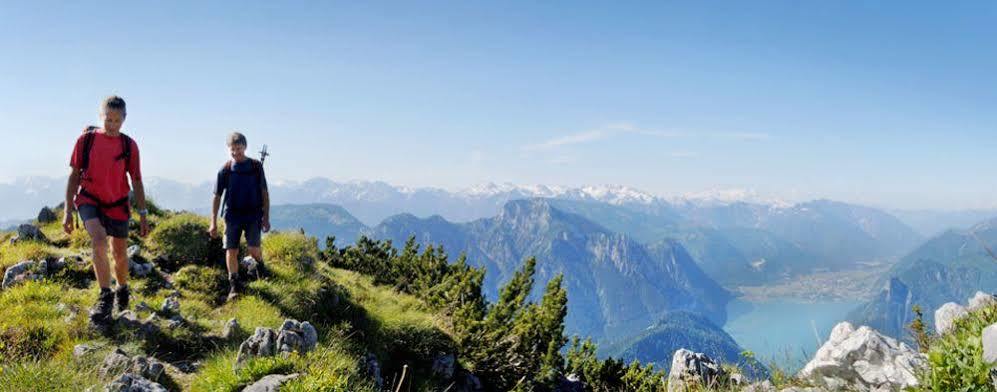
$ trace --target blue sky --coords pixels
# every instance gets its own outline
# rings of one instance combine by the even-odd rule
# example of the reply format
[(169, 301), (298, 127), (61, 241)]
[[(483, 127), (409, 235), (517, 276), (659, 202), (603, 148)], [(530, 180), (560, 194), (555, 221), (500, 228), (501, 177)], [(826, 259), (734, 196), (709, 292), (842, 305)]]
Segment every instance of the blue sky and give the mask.
[(6, 3), (0, 8), (0, 116), (6, 138), (0, 160), (0, 182), (31, 175), (64, 176), (72, 140), (84, 125), (96, 122), (98, 100), (114, 92), (126, 98), (130, 108), (125, 130), (140, 142), (145, 175), (195, 182), (208, 181), (225, 159), (224, 136), (232, 129), (245, 131), (253, 148), (267, 142), (274, 154), (268, 162), (270, 180), (310, 178), (383, 180), (394, 184), (459, 188), (488, 181), (569, 185), (622, 184), (665, 195), (729, 188), (750, 189), (767, 196), (797, 199), (822, 197), (899, 208), (997, 208), (997, 4), (990, 2), (766, 2), (397, 2), (234, 2), (146, 4)]

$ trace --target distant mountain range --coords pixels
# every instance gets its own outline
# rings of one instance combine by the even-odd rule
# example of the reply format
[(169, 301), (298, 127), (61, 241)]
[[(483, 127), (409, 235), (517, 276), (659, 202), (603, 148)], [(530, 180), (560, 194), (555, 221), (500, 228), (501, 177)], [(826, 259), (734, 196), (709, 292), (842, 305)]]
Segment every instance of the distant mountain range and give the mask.
[(849, 319), (872, 327), (884, 333), (901, 338), (907, 337), (905, 327), (913, 318), (911, 307), (916, 304), (922, 307), (925, 319), (929, 326), (934, 326), (934, 311), (946, 302), (965, 303), (976, 291), (997, 292), (997, 262), (986, 249), (997, 250), (997, 219), (990, 219), (963, 230), (950, 230), (929, 240), (899, 261), (883, 278), (883, 290), (879, 295), (850, 314)]
[[(575, 188), (550, 186), (485, 185), (458, 191), (448, 191), (436, 188), (409, 188), (368, 181), (338, 182), (326, 179), (316, 179), (300, 182), (280, 182), (271, 179), (272, 202), (283, 205), (307, 205), (316, 216), (306, 216), (303, 211), (274, 211), (274, 223), (304, 228), (318, 236), (336, 235), (340, 242), (353, 240), (360, 231), (373, 227), (392, 216), (408, 214), (418, 217), (438, 216), (449, 222), (469, 222), (498, 215), (506, 203), (513, 200), (544, 198), (563, 211), (579, 215), (610, 230), (647, 245), (671, 239), (679, 241), (708, 274), (725, 286), (757, 285), (817, 270), (848, 267), (858, 262), (893, 260), (912, 248), (922, 239), (920, 234), (888, 213), (876, 209), (829, 201), (818, 201), (796, 204), (774, 201), (760, 201), (750, 195), (714, 193), (685, 198), (668, 199), (623, 186), (592, 186)], [(0, 186), (0, 196), (11, 202), (0, 203), (0, 216), (13, 219), (33, 217), (42, 204), (52, 205), (61, 200), (63, 179), (33, 177)], [(147, 191), (160, 205), (172, 209), (184, 209), (207, 213), (213, 184), (191, 185), (158, 178), (146, 178)], [(318, 204), (338, 206), (346, 211), (334, 211)], [(323, 219), (346, 219), (328, 222)]]

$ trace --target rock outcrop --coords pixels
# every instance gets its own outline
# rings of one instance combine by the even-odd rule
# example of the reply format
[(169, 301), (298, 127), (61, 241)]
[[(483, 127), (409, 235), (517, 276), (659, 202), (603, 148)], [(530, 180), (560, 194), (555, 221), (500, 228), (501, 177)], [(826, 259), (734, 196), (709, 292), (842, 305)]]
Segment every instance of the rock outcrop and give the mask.
[(955, 321), (968, 315), (969, 313), (968, 309), (959, 304), (953, 302), (949, 302), (944, 304), (935, 311), (934, 316), (936, 332), (940, 335), (949, 332), (952, 328)]
[(122, 375), (107, 385), (106, 390), (108, 392), (168, 392), (168, 389), (160, 384), (147, 379), (139, 375), (131, 373), (127, 373)]
[(0, 288), (6, 289), (24, 281), (31, 280), (39, 280), (54, 274), (66, 266), (66, 258), (61, 258), (57, 260), (46, 259), (37, 261), (33, 260), (28, 260), (22, 261), (11, 266), (5, 270), (3, 280)]
[(299, 374), (296, 373), (287, 375), (273, 374), (265, 376), (254, 383), (246, 387), (242, 392), (279, 392), (282, 386), (286, 383), (294, 379), (299, 377)]
[(54, 222), (59, 218), (52, 209), (46, 206), (41, 209), (37, 217), (38, 222), (42, 224)]
[(685, 349), (679, 349), (674, 354), (668, 377), (668, 392), (683, 392), (694, 386), (699, 386), (709, 388), (716, 388), (729, 383), (729, 376), (719, 363), (702, 353), (695, 353)]
[(258, 327), (252, 335), (240, 345), (236, 363), (237, 368), (249, 358), (271, 356), (279, 354), (295, 352), (302, 354), (309, 352), (316, 347), (318, 338), (317, 331), (309, 322), (299, 322), (295, 320), (289, 319), (284, 321), (279, 331), (275, 331), (270, 328)]
[(877, 390), (897, 390), (918, 384), (915, 372), (925, 364), (924, 356), (903, 343), (885, 336), (866, 326), (855, 328), (851, 323), (843, 322), (835, 326), (828, 341), (819, 349), (812, 360), (798, 373), (798, 377), (810, 380), (825, 387), (832, 389), (845, 387), (864, 391)]
[(33, 241), (48, 242), (48, 240), (38, 227), (32, 224), (20, 224), (17, 229), (17, 234), (9, 241), (12, 243), (16, 243), (22, 241)]

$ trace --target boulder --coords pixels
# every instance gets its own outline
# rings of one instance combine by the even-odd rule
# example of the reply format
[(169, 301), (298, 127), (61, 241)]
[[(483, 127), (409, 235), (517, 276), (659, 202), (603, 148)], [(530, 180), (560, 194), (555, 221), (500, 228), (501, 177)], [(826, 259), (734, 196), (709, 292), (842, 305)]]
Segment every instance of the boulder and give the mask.
[(241, 327), (236, 319), (232, 318), (233, 319), (228, 320), (224, 326), (222, 332), (220, 336), (223, 340), (231, 340), (235, 338), (241, 331)]
[(54, 222), (58, 220), (58, 217), (52, 209), (46, 206), (41, 209), (37, 217), (38, 222), (43, 224), (48, 223)]
[(316, 329), (309, 321), (303, 321), (300, 326), (303, 339), (303, 348), (305, 352), (310, 351), (314, 349), (317, 345), (318, 341), (318, 334)]
[(119, 347), (106, 356), (99, 369), (99, 374), (104, 378), (110, 378), (123, 373), (137, 375), (144, 379), (154, 382), (159, 382), (165, 372), (165, 368), (164, 364), (155, 359), (139, 355), (130, 357), (123, 351)]
[(133, 260), (129, 260), (129, 266), (130, 272), (133, 276), (140, 277), (144, 277), (149, 275), (153, 271), (154, 267), (151, 263), (138, 263)]
[(289, 319), (284, 321), (280, 329), (277, 333), (277, 341), (276, 348), (278, 353), (287, 353), (296, 352), (303, 354), (315, 348), (318, 339), (317, 332), (313, 326), (307, 321), (302, 323), (292, 319)]
[(983, 356), (984, 361), (991, 364), (997, 363), (997, 323), (994, 323), (983, 329), (982, 334)]
[(11, 243), (15, 243), (21, 241), (29, 241), (27, 240), (35, 241), (48, 242), (48, 240), (37, 226), (30, 224), (23, 224), (19, 226), (18, 225), (17, 234), (15, 237), (11, 239)]
[(679, 349), (674, 354), (668, 377), (668, 392), (680, 392), (696, 386), (711, 388), (717, 388), (728, 383), (728, 376), (719, 363), (702, 353), (697, 353), (684, 349)]
[(85, 356), (97, 350), (89, 344), (84, 343), (74, 346), (73, 355), (76, 358), (80, 358)]
[(244, 272), (244, 276), (250, 279), (259, 279), (261, 276), (263, 268), (261, 263), (251, 256), (247, 256), (240, 260), (240, 270)]
[(276, 353), (276, 345), (277, 335), (273, 329), (262, 327), (257, 327), (253, 335), (248, 338), (240, 345), (236, 363), (237, 367), (250, 358), (272, 356)]
[(106, 391), (111, 392), (169, 392), (166, 388), (159, 384), (144, 378), (138, 374), (126, 373), (121, 376), (106, 386)]
[(993, 294), (985, 293), (981, 291), (977, 291), (973, 297), (969, 299), (968, 303), (967, 310), (971, 312), (996, 304), (997, 304), (997, 298)]
[(966, 316), (969, 313), (967, 309), (961, 305), (953, 302), (949, 302), (944, 304), (935, 311), (935, 326), (936, 332), (940, 335), (944, 334), (950, 331), (956, 320)]
[(829, 389), (845, 388), (863, 391), (878, 390), (896, 390), (919, 385), (915, 373), (926, 364), (925, 356), (903, 343), (883, 335), (865, 325), (856, 329), (850, 322), (842, 322), (835, 326), (828, 340), (816, 353), (813, 359), (798, 373), (798, 377), (810, 380)]
[(99, 369), (100, 377), (109, 378), (127, 371), (131, 365), (131, 358), (123, 351), (119, 347), (106, 356)]
[(272, 374), (264, 377), (242, 390), (242, 392), (278, 392), (283, 384), (300, 376), (296, 372), (294, 374), (284, 375)]
[(777, 392), (776, 387), (769, 380), (765, 380), (760, 382), (756, 382), (749, 385), (742, 389), (742, 392)]
[(4, 277), (1, 285), (2, 289), (6, 289), (26, 280), (38, 280), (44, 277), (44, 271), (40, 271), (44, 268), (44, 262), (40, 263), (30, 260), (26, 260), (17, 263), (7, 268), (4, 273)]
[(180, 311), (180, 303), (177, 295), (171, 295), (166, 297), (161, 307), (161, 312), (165, 314), (178, 314)]

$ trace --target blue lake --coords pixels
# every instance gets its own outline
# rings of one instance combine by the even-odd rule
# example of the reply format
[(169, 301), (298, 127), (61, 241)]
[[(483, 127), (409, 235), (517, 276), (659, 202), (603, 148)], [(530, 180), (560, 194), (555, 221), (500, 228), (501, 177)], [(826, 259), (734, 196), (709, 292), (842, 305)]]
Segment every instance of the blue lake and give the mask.
[(752, 302), (736, 299), (728, 304), (728, 320), (724, 328), (744, 349), (754, 352), (757, 358), (765, 364), (774, 363), (789, 371), (796, 371), (804, 365), (827, 338), (832, 328), (839, 322), (844, 320), (848, 312), (862, 303), (858, 301), (828, 302), (819, 302), (811, 303), (777, 299), (760, 302)]

